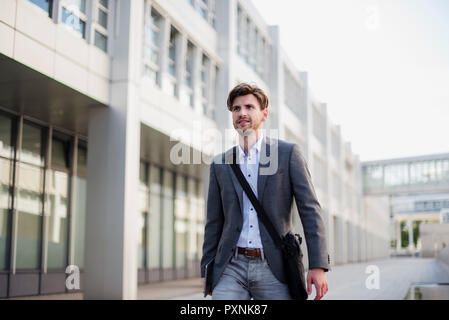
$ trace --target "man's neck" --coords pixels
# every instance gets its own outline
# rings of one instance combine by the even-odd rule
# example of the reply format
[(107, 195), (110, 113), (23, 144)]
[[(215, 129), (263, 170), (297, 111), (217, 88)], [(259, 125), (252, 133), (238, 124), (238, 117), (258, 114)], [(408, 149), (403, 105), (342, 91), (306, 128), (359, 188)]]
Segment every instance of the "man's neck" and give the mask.
[(249, 148), (250, 150), (262, 135), (262, 133), (260, 129), (257, 130), (252, 132), (248, 135), (247, 136), (243, 136), (239, 135), (239, 144), (244, 151), (246, 156), (247, 154), (248, 156)]

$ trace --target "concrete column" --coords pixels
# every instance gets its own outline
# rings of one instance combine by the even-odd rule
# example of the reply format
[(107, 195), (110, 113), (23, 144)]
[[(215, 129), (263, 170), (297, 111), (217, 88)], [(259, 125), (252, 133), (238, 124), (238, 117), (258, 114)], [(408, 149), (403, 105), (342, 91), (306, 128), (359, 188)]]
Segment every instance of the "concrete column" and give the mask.
[(89, 116), (88, 148), (87, 201), (85, 262), (85, 278), (82, 284), (85, 299), (137, 299), (137, 224), (138, 214), (137, 201), (139, 174), (140, 138), (139, 103), (142, 46), (143, 18), (144, 0), (134, 0), (132, 1), (118, 1), (119, 13), (116, 23), (121, 23), (114, 41), (110, 88), (110, 104), (107, 108), (99, 107), (92, 107)]

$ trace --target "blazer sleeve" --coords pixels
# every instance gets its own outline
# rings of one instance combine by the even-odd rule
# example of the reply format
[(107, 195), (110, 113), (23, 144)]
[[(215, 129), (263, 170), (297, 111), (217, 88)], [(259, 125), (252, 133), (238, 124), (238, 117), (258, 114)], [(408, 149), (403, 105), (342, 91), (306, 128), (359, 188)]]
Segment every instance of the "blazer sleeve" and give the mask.
[(290, 179), (301, 222), (303, 227), (307, 245), (309, 264), (309, 269), (316, 268), (321, 268), (326, 271), (330, 271), (330, 260), (328, 252), (325, 227), (322, 215), (321, 207), (318, 201), (312, 182), (311, 176), (306, 162), (301, 153), (298, 145), (294, 145), (290, 157)]
[(211, 162), (210, 171), (209, 184), (206, 213), (207, 212), (204, 236), (203, 249), (203, 253), (201, 261), (201, 277), (205, 277), (205, 266), (216, 254), (218, 244), (221, 237), (223, 227), (224, 217), (219, 185), (217, 179), (215, 172), (215, 164)]

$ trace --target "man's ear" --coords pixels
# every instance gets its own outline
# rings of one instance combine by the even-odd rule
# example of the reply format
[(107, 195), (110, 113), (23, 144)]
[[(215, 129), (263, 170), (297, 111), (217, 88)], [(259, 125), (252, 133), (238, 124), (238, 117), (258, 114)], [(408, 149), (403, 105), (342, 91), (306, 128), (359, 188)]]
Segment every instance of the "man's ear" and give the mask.
[(269, 113), (268, 107), (267, 107), (263, 110), (264, 118), (264, 122), (267, 118)]

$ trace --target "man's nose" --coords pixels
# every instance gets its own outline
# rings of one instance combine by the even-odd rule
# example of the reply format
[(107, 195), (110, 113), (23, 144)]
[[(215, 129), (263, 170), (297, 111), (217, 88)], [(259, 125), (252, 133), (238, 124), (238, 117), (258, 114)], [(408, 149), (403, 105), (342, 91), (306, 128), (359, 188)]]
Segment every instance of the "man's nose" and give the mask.
[(239, 117), (246, 116), (248, 115), (246, 114), (248, 114), (246, 109), (245, 108), (241, 108), (238, 113)]

